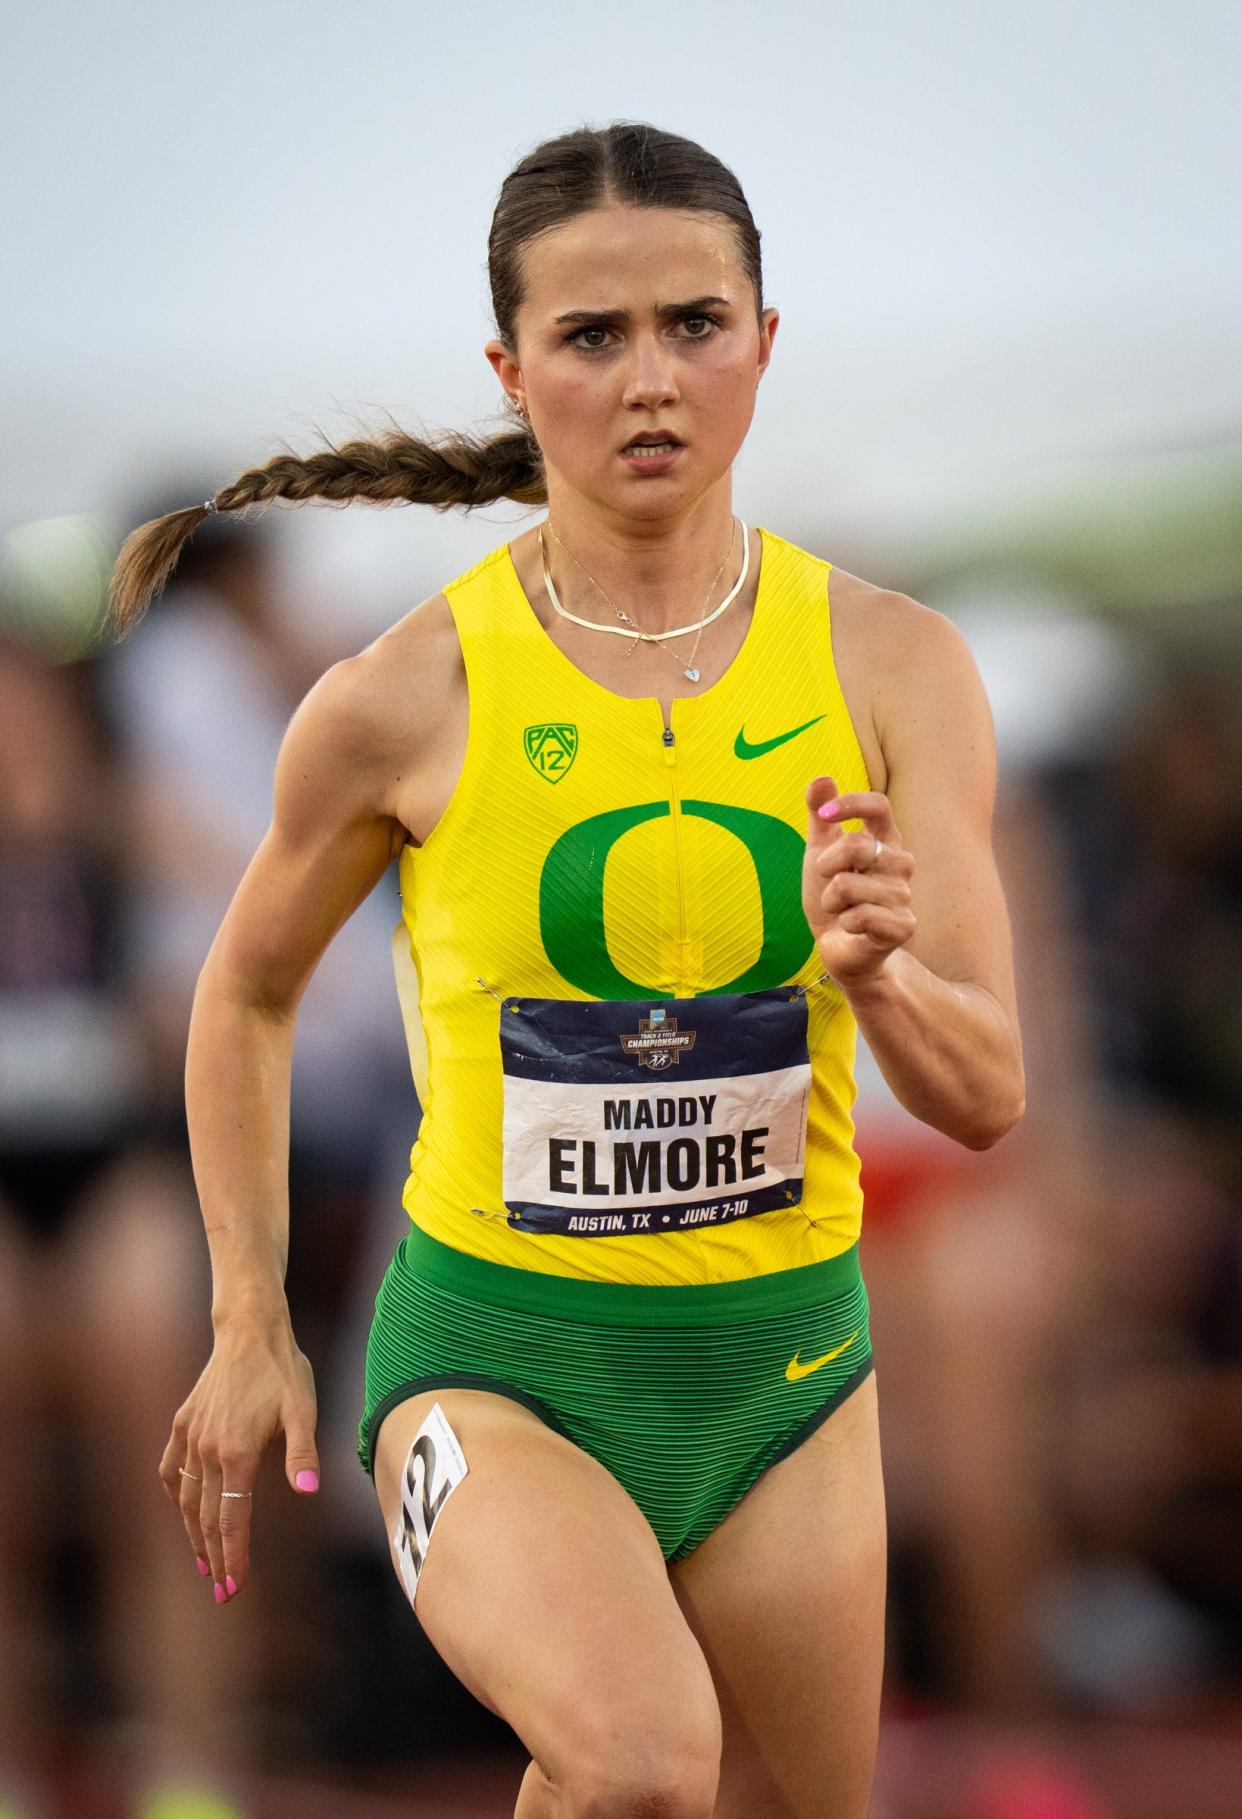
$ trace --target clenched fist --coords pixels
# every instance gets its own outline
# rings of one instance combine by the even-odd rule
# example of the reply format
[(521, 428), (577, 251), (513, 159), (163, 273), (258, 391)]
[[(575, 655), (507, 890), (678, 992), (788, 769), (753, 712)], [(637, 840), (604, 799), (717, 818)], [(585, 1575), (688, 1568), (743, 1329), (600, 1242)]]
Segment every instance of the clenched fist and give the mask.
[[(839, 794), (833, 777), (822, 775), (808, 785), (809, 828), (803, 871), (803, 907), (828, 975), (843, 988), (866, 981), (881, 971), (890, 954), (911, 939), (917, 925), (911, 906), (912, 856), (903, 848), (887, 795), (873, 791)], [(839, 823), (861, 818), (867, 832), (844, 832)]]

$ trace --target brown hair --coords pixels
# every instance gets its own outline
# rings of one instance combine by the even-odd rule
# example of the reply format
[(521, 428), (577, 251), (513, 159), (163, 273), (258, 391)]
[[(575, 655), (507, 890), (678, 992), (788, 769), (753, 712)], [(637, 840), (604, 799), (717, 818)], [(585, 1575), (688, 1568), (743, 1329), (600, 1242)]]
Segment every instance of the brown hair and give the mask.
[[(210, 512), (233, 512), (276, 499), (421, 503), (442, 511), (458, 505), (470, 510), (505, 497), (530, 506), (547, 501), (542, 454), (526, 423), (488, 436), (448, 430), (432, 443), (396, 428), (377, 439), (355, 440), (303, 457), (290, 451), (243, 473), (216, 493), (212, 500), (142, 523), (129, 534), (119, 553), (110, 585), (108, 623), (118, 638), (130, 631), (165, 584), (187, 539)], [(644, 123), (615, 122), (601, 129), (582, 127), (539, 145), (514, 167), (501, 186), (488, 240), (488, 269), (497, 336), (516, 359), (515, 320), (525, 296), (522, 251), (535, 237), (593, 208), (614, 204), (706, 211), (720, 215), (731, 225), (760, 319), (763, 311), (760, 235), (733, 171), (695, 142)]]

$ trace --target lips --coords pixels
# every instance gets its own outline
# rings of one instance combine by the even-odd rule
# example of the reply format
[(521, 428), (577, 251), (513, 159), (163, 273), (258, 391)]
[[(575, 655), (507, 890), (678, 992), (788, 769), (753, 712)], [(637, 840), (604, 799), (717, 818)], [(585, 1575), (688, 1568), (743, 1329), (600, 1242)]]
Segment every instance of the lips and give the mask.
[(623, 453), (634, 447), (646, 447), (669, 443), (674, 447), (682, 446), (679, 438), (669, 433), (646, 433), (632, 439), (619, 451)]

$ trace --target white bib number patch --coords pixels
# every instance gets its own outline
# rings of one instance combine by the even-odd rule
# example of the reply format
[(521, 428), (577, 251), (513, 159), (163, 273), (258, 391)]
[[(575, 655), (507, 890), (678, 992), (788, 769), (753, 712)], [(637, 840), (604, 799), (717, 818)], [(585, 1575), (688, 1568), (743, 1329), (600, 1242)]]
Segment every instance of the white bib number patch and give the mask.
[(445, 1502), (469, 1470), (462, 1449), (438, 1402), (433, 1404), (414, 1437), (400, 1478), (401, 1513), (392, 1541), (400, 1575), (411, 1605), (414, 1600), (434, 1525)]
[(711, 995), (658, 1002), (504, 998), (499, 1018), (504, 1073), (503, 1190), (510, 1225), (520, 1230), (569, 1236), (654, 1235), (718, 1224), (800, 1202), (810, 1082), (805, 992), (783, 987), (763, 992)]

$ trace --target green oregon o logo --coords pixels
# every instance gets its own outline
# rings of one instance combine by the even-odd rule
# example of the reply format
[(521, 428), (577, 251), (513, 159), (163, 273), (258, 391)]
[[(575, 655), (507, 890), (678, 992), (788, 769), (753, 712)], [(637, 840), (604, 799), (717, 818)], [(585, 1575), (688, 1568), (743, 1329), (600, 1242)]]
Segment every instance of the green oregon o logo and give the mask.
[[(643, 822), (671, 814), (670, 804), (661, 801), (605, 812), (582, 821), (562, 834), (547, 853), (540, 880), (539, 905), (541, 938), (550, 962), (567, 981), (598, 998), (659, 998), (673, 995), (627, 977), (615, 967), (608, 949), (604, 919), (604, 882), (608, 855), (618, 839)], [(737, 977), (702, 994), (712, 995), (769, 989), (783, 983), (804, 966), (815, 944), (802, 910), (801, 883), (805, 839), (787, 823), (759, 811), (702, 800), (684, 800), (681, 812), (714, 822), (743, 842), (755, 868), (762, 914), (762, 945), (756, 961)]]

